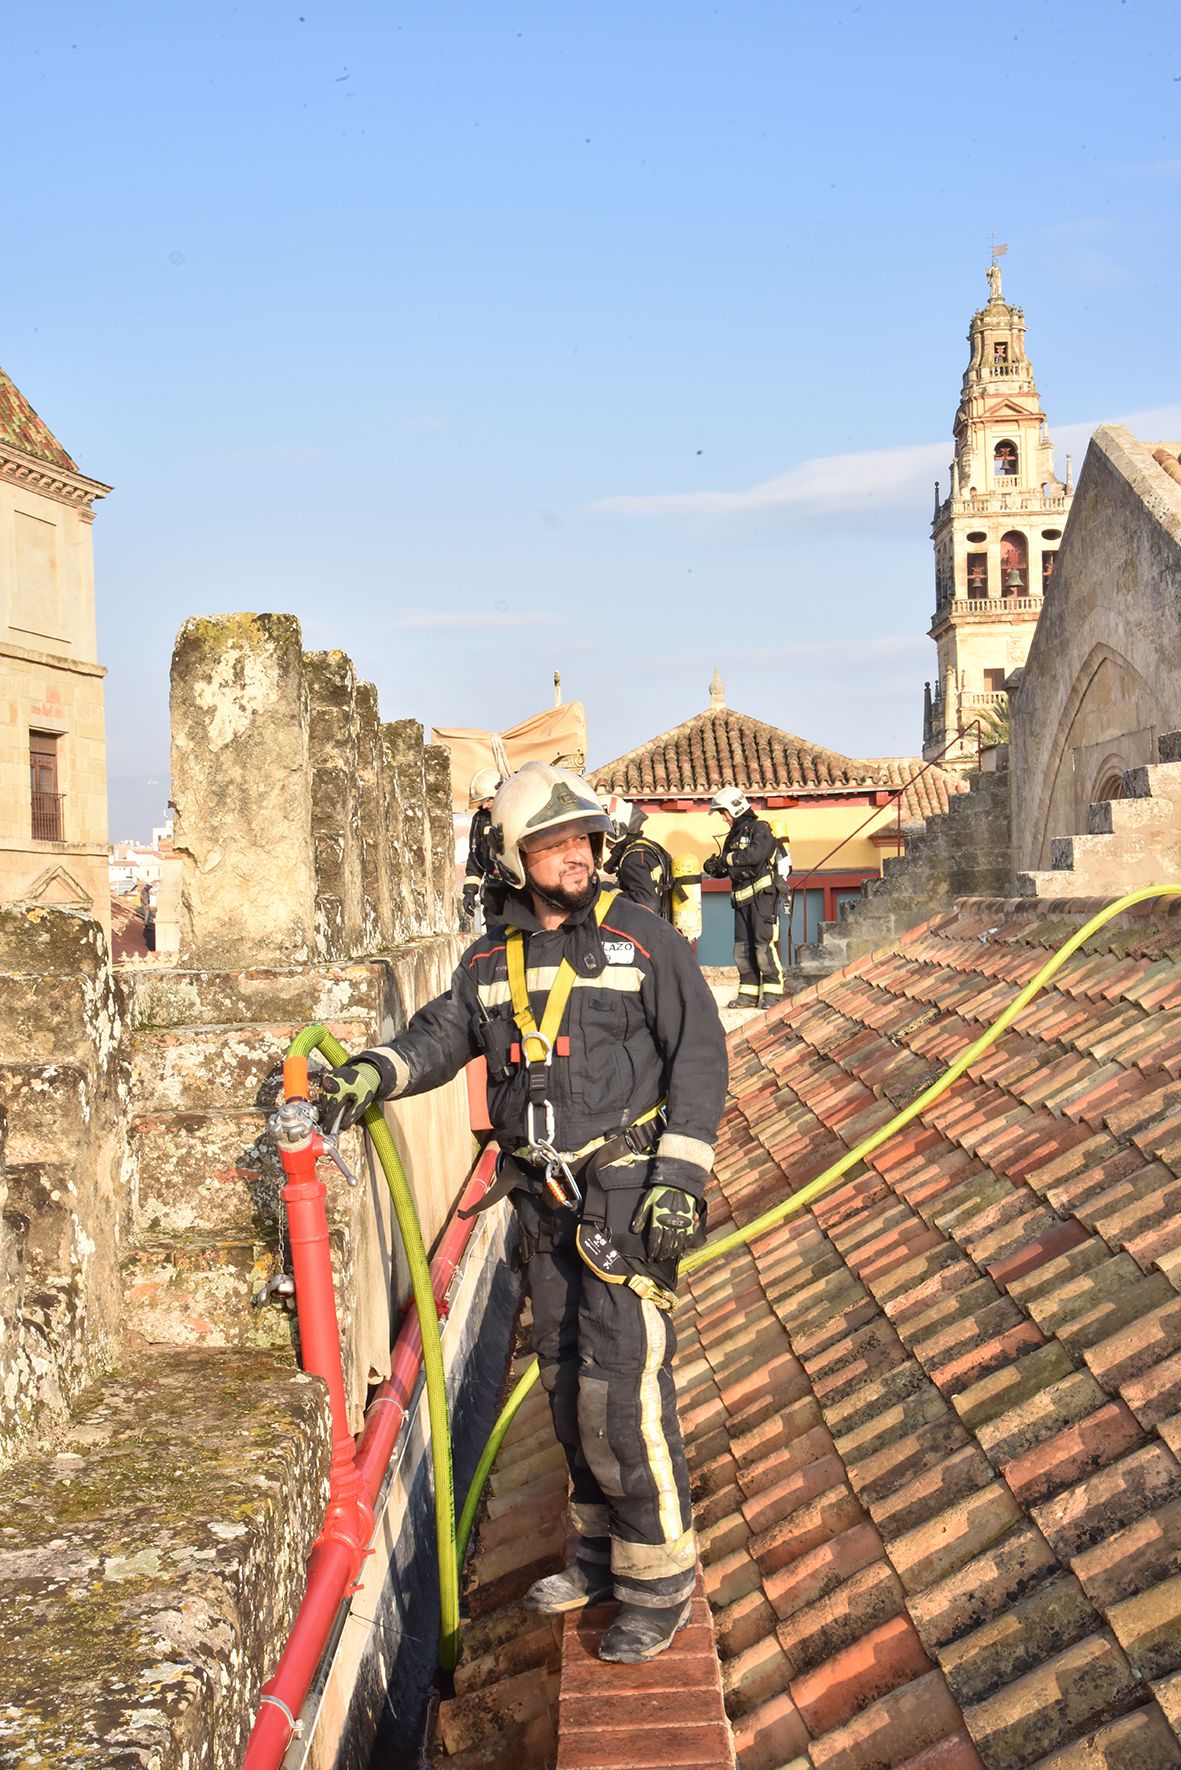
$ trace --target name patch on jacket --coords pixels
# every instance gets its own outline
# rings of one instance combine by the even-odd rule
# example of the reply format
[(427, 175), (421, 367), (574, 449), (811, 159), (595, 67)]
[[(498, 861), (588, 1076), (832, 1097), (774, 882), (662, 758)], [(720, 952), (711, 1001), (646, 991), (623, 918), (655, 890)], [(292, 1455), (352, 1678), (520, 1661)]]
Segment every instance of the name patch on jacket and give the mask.
[(634, 962), (635, 948), (633, 942), (622, 940), (604, 940), (602, 943), (607, 962), (614, 965), (630, 965)]

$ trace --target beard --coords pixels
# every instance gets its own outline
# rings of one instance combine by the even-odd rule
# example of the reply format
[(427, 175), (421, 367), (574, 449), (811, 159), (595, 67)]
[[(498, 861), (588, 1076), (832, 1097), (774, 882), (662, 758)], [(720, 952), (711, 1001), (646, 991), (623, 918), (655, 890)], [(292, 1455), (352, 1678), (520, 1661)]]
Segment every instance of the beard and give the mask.
[(568, 912), (580, 911), (588, 906), (593, 899), (599, 883), (597, 871), (592, 871), (585, 885), (575, 892), (560, 885), (544, 890), (527, 874), (530, 891), (554, 908)]

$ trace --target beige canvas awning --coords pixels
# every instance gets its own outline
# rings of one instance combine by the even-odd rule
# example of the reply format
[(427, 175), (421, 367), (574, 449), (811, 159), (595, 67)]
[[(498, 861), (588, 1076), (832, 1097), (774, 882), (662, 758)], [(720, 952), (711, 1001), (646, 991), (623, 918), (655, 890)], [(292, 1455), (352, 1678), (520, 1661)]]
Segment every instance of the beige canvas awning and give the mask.
[(432, 741), (450, 748), (454, 810), (467, 810), (469, 784), (477, 769), (491, 765), (505, 776), (533, 759), (582, 771), (585, 767), (587, 745), (585, 711), (581, 701), (560, 704), (535, 715), (504, 732), (465, 728), (433, 728)]

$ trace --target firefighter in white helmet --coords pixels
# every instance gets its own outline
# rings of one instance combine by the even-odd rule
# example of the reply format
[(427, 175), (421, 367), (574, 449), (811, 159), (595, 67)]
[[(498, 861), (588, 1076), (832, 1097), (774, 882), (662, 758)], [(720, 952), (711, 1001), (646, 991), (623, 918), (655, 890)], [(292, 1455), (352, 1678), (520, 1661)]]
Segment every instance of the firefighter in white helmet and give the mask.
[(667, 923), (601, 884), (597, 876), (609, 823), (587, 782), (567, 770), (531, 762), (503, 784), (492, 807), (490, 850), (509, 886), (504, 924), (469, 947), (453, 976), (450, 992), (419, 1011), (390, 1045), (361, 1053), (323, 1081), (327, 1130), (354, 1122), (372, 1100), (421, 1093), (448, 1081), (477, 1052), (487, 1057), (489, 1115), (503, 1155), (489, 1200), (509, 1194), (518, 1214), (519, 1247), (532, 1299), (535, 1345), (571, 1480), (571, 1516), (578, 1547), (564, 1571), (536, 1582), (524, 1600), (533, 1610), (556, 1613), (617, 1597), (621, 1606), (599, 1649), (604, 1659), (634, 1662), (661, 1653), (688, 1618), (696, 1562), (688, 1479), (670, 1372), (675, 1339), (671, 1316), (679, 1255), (704, 1232), (703, 1194), (726, 1086), (726, 1052), (716, 1008), (687, 943)]
[(498, 769), (487, 765), (474, 772), (469, 787), (468, 802), (473, 814), (470, 828), (469, 847), (462, 890), (462, 927), (474, 929), (477, 908), (482, 906), (486, 923), (500, 912), (503, 902), (503, 888), (496, 878), (488, 844), (488, 831), (491, 824), (491, 804), (502, 782)]
[(779, 954), (779, 887), (777, 869), (778, 844), (769, 824), (757, 816), (746, 796), (737, 787), (725, 786), (716, 793), (709, 808), (725, 817), (729, 828), (721, 853), (706, 860), (703, 869), (707, 876), (730, 879), (734, 921), (734, 956), (738, 974), (737, 994), (729, 1007), (769, 1007), (783, 999), (783, 972)]
[(626, 896), (668, 920), (672, 920), (672, 857), (661, 844), (643, 833), (645, 821), (643, 812), (626, 799), (612, 793), (601, 792), (597, 797), (610, 821), (614, 844), (606, 857), (606, 868)]

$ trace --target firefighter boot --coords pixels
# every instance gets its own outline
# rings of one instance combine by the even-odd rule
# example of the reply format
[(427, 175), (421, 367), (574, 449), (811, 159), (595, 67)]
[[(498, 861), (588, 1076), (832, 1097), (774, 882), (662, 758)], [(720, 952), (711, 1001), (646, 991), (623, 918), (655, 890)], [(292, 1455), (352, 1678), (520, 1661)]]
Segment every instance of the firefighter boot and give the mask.
[(648, 1608), (625, 1603), (604, 1636), (599, 1649), (599, 1657), (606, 1661), (632, 1663), (649, 1660), (665, 1650), (678, 1632), (689, 1621), (691, 1601), (687, 1598), (682, 1604), (664, 1608)]
[(544, 1614), (556, 1614), (607, 1601), (612, 1597), (612, 1576), (609, 1562), (610, 1542), (608, 1538), (583, 1540), (580, 1548), (582, 1552), (560, 1572), (535, 1581), (524, 1595), (523, 1602), (526, 1609)]

